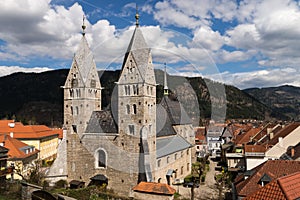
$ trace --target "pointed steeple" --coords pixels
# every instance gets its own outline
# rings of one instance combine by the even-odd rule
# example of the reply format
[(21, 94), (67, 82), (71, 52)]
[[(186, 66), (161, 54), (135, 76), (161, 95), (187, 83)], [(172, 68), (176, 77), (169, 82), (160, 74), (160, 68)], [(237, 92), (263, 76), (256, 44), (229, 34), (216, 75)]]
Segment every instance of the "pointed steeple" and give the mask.
[(96, 70), (96, 66), (93, 55), (90, 49), (87, 41), (85, 35), (85, 31), (86, 27), (85, 22), (85, 16), (83, 16), (82, 31), (82, 38), (81, 40), (78, 48), (74, 55), (73, 62), (76, 62), (77, 65), (83, 82), (85, 84), (91, 71), (92, 70)]
[(164, 63), (164, 95), (168, 95), (169, 93), (168, 87), (167, 84), (167, 78), (166, 67), (166, 63)]

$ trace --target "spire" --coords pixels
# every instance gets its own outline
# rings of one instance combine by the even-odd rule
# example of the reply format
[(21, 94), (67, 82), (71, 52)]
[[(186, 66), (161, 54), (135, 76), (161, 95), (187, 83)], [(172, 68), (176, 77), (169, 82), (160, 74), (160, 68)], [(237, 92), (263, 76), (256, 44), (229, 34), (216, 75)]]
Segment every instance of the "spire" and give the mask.
[(86, 27), (85, 22), (85, 17), (83, 14), (83, 18), (82, 29), (82, 35), (85, 36), (85, 31)]
[(136, 3), (136, 13), (135, 17), (136, 21), (136, 27), (139, 27), (139, 20), (138, 7)]
[(168, 95), (169, 93), (167, 83), (167, 78), (166, 67), (166, 63), (164, 63), (164, 95)]

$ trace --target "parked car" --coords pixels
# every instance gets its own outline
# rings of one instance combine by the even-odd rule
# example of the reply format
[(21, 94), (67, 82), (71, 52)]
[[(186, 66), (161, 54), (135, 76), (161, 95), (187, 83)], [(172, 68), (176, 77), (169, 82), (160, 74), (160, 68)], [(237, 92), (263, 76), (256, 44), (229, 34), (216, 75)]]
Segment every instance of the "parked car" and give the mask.
[(182, 179), (175, 179), (173, 183), (171, 184), (176, 185), (180, 185), (184, 183), (184, 180)]
[(199, 183), (187, 182), (189, 183), (184, 183), (183, 186), (186, 187), (191, 188), (193, 185), (193, 183), (195, 188), (199, 188)]

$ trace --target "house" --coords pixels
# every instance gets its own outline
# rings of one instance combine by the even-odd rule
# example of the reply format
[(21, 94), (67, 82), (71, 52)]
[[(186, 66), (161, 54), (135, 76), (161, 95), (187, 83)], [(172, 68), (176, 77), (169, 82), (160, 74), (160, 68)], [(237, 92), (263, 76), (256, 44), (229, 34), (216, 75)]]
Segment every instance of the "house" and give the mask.
[(176, 190), (167, 184), (163, 183), (145, 182), (140, 182), (139, 184), (134, 187), (133, 188), (132, 190), (134, 191), (133, 196), (134, 198), (142, 200), (147, 200), (151, 199), (160, 200), (172, 200)]
[(157, 182), (170, 184), (175, 177), (182, 178), (191, 173), (191, 168), (194, 154), (194, 130), (191, 120), (177, 98), (168, 92), (166, 69), (164, 75), (164, 90), (163, 97), (160, 102), (156, 103), (156, 81), (150, 48), (148, 48), (138, 21), (139, 17), (137, 13), (135, 27), (124, 58), (120, 76), (113, 92), (110, 108), (102, 109), (101, 104), (101, 85), (94, 60), (85, 36), (85, 25), (83, 24), (82, 38), (79, 47), (74, 56), (72, 64), (64, 86), (64, 137), (59, 146), (58, 155), (47, 175), (47, 180), (53, 183), (63, 178), (69, 182), (74, 180), (89, 183), (92, 177), (99, 175), (106, 180), (108, 188), (112, 188), (118, 193), (128, 196), (132, 196), (132, 188), (139, 182)]
[(278, 199), (279, 200), (290, 200), (299, 199), (300, 197), (300, 172), (298, 172), (278, 178), (270, 182), (270, 183), (254, 192), (243, 199), (246, 200), (255, 200), (259, 199), (270, 200)]
[(221, 146), (224, 142), (221, 136), (223, 135), (224, 127), (222, 126), (215, 126), (214, 124), (210, 124), (207, 130), (206, 139), (208, 147), (208, 149), (209, 153), (213, 156), (220, 156), (221, 152)]
[(245, 150), (246, 170), (249, 170), (255, 167), (269, 159), (280, 159), (281, 156), (287, 151), (290, 146), (294, 146), (300, 142), (300, 123), (292, 123), (279, 129), (273, 136), (272, 133), (270, 139), (266, 140), (263, 144), (259, 145), (246, 145), (244, 146)]
[[(14, 176), (13, 178), (18, 179), (22, 179), (23, 176), (25, 176), (29, 175), (31, 169), (34, 165), (38, 157), (38, 152), (39, 152), (34, 146), (26, 144), (14, 138), (10, 137), (10, 135), (4, 134), (0, 134), (0, 143), (4, 145), (3, 146), (9, 150), (8, 153), (7, 166), (14, 166), (15, 171)], [(10, 178), (10, 175), (7, 175), (7, 178)]]
[(250, 170), (249, 170), (244, 173), (240, 175), (235, 179), (233, 191), (233, 196), (239, 199), (245, 198), (246, 197), (257, 191), (261, 188), (270, 183), (278, 178), (292, 174), (300, 171), (300, 161), (273, 160), (267, 160), (267, 161)]
[(0, 133), (8, 134), (11, 137), (15, 138), (25, 143), (34, 147), (39, 150), (39, 154), (38, 158), (44, 162), (53, 160), (56, 156), (59, 139), (62, 135), (62, 129), (51, 129), (44, 125), (24, 125), (20, 122), (14, 122), (14, 120), (0, 120)]
[(206, 128), (204, 127), (196, 127), (195, 130), (195, 143), (196, 153), (197, 157), (204, 157), (206, 153), (208, 153), (207, 143), (206, 138)]

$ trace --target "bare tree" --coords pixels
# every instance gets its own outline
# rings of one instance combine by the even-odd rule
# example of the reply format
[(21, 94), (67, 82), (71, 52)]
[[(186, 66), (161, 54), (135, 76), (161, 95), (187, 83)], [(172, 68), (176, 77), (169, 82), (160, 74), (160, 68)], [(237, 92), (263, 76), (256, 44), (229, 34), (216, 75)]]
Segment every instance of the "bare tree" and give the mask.
[(194, 189), (196, 185), (196, 184), (200, 183), (201, 177), (203, 173), (205, 170), (206, 163), (208, 159), (209, 156), (207, 155), (198, 162), (192, 164), (192, 173), (191, 171), (192, 179), (192, 184), (193, 182), (191, 189), (191, 200), (194, 200), (195, 194)]

